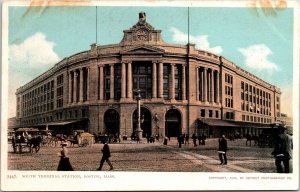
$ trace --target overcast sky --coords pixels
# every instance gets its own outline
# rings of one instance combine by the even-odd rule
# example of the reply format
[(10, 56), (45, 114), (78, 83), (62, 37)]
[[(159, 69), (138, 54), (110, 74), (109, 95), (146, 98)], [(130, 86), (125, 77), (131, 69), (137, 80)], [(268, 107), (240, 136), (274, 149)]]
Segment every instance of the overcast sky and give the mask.
[[(279, 87), (282, 92), (282, 112), (292, 115), (293, 53), (293, 9), (289, 8), (278, 11), (272, 15), (266, 14), (262, 11), (245, 8), (190, 8), (188, 17), (188, 9), (184, 7), (97, 7), (98, 14), (97, 27), (98, 44), (102, 45), (119, 43), (123, 36), (123, 30), (131, 28), (138, 20), (138, 13), (142, 11), (146, 12), (147, 22), (157, 29), (162, 30), (162, 36), (165, 42), (171, 43), (186, 44), (188, 37), (188, 20), (190, 25), (190, 42), (196, 44), (197, 49), (208, 51), (223, 56), (240, 67), (254, 74), (266, 81)], [(9, 70), (9, 110), (8, 117), (15, 116), (16, 103), (15, 94), (17, 88), (25, 84), (45, 71), (64, 58), (85, 50), (89, 50), (91, 44), (96, 43), (96, 7), (53, 7), (41, 8), (37, 7), (29, 9), (25, 7), (9, 7), (9, 60), (8, 64)]]

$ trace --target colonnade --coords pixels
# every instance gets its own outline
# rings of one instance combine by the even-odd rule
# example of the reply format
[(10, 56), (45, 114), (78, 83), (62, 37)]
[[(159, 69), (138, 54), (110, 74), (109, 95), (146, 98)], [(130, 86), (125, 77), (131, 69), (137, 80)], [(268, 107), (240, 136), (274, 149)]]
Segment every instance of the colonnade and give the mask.
[[(196, 74), (196, 100), (202, 102), (206, 102), (219, 104), (220, 100), (220, 72), (214, 69), (202, 67), (197, 67)], [(89, 80), (90, 71), (89, 67), (83, 67), (69, 71), (69, 103), (83, 102), (89, 99)], [(132, 62), (125, 61), (121, 63), (121, 99), (133, 99), (133, 75), (132, 68), (133, 70)], [(110, 74), (109, 78), (110, 98), (104, 98), (105, 91), (104, 70), (105, 65), (98, 65), (98, 78), (90, 77), (98, 82), (98, 99), (100, 100), (115, 99), (114, 88), (115, 90), (115, 73), (114, 64), (108, 64)], [(163, 82), (164, 75), (163, 70), (164, 63), (162, 62), (153, 61), (152, 64), (152, 98), (163, 98), (164, 89)], [(181, 65), (181, 100), (186, 100), (186, 64), (177, 64), (169, 63), (164, 65), (170, 65), (170, 70), (169, 100), (175, 100), (175, 66)]]
[[(70, 104), (71, 103), (83, 102), (87, 100), (89, 100), (89, 81), (88, 83), (89, 75), (89, 68), (87, 67), (83, 67), (81, 68), (80, 68), (69, 71), (68, 77), (69, 77), (69, 96), (68, 100)], [(84, 71), (86, 71), (86, 75), (84, 79)]]
[(196, 74), (196, 83), (197, 81), (196, 89), (196, 93), (197, 97), (196, 100), (202, 102), (206, 102), (219, 104), (220, 102), (220, 71), (209, 68), (201, 67), (197, 67)]
[[(133, 81), (132, 62), (121, 62), (121, 99), (133, 99), (133, 84), (132, 79)], [(163, 62), (152, 62), (152, 98), (163, 98)], [(99, 74), (98, 78), (99, 84), (99, 101), (104, 99), (105, 84), (104, 86), (104, 69), (105, 65), (98, 65)], [(170, 64), (171, 68), (171, 83), (169, 93), (169, 99), (175, 99), (175, 64)], [(182, 100), (186, 100), (186, 65), (182, 64), (182, 77), (181, 75), (182, 81), (182, 94), (181, 96)], [(110, 90), (114, 90), (114, 83), (115, 77), (114, 68), (114, 64), (108, 64), (110, 67)], [(110, 99), (115, 99), (114, 91), (110, 91)]]

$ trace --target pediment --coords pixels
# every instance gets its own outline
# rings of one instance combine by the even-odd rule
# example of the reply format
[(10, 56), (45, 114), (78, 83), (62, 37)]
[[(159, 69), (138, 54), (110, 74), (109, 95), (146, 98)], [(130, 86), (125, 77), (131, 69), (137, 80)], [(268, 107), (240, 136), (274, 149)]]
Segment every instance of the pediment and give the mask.
[(164, 52), (164, 50), (162, 49), (151, 46), (143, 45), (138, 45), (140, 46), (136, 46), (126, 49), (124, 49), (124, 50), (119, 53), (121, 54), (150, 54), (163, 54)]

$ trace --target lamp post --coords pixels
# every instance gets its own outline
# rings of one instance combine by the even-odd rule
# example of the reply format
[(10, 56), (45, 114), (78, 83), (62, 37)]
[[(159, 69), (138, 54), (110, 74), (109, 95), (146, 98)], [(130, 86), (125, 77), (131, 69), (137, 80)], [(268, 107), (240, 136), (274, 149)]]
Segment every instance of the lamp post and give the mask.
[(141, 114), (140, 99), (141, 101), (140, 89), (137, 89), (135, 95), (136, 93), (137, 107), (137, 127), (136, 131), (137, 135), (140, 140), (142, 139), (142, 135), (141, 122)]

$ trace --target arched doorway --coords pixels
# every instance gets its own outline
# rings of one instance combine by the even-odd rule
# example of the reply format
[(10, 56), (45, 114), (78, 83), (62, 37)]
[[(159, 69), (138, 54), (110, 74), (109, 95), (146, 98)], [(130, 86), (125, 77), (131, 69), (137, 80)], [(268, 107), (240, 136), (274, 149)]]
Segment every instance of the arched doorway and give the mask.
[(172, 109), (168, 111), (165, 116), (165, 135), (169, 137), (178, 137), (181, 132), (181, 115), (179, 111), (175, 109)]
[[(151, 136), (152, 132), (151, 131), (151, 114), (149, 110), (147, 108), (141, 107), (141, 129), (143, 130), (142, 135), (143, 137), (150, 136)], [(133, 132), (134, 134), (137, 127), (137, 108), (132, 115), (133, 128)]]
[(106, 111), (104, 115), (104, 121), (106, 134), (111, 135), (118, 135), (119, 133), (119, 115), (117, 111), (113, 109), (110, 109)]

